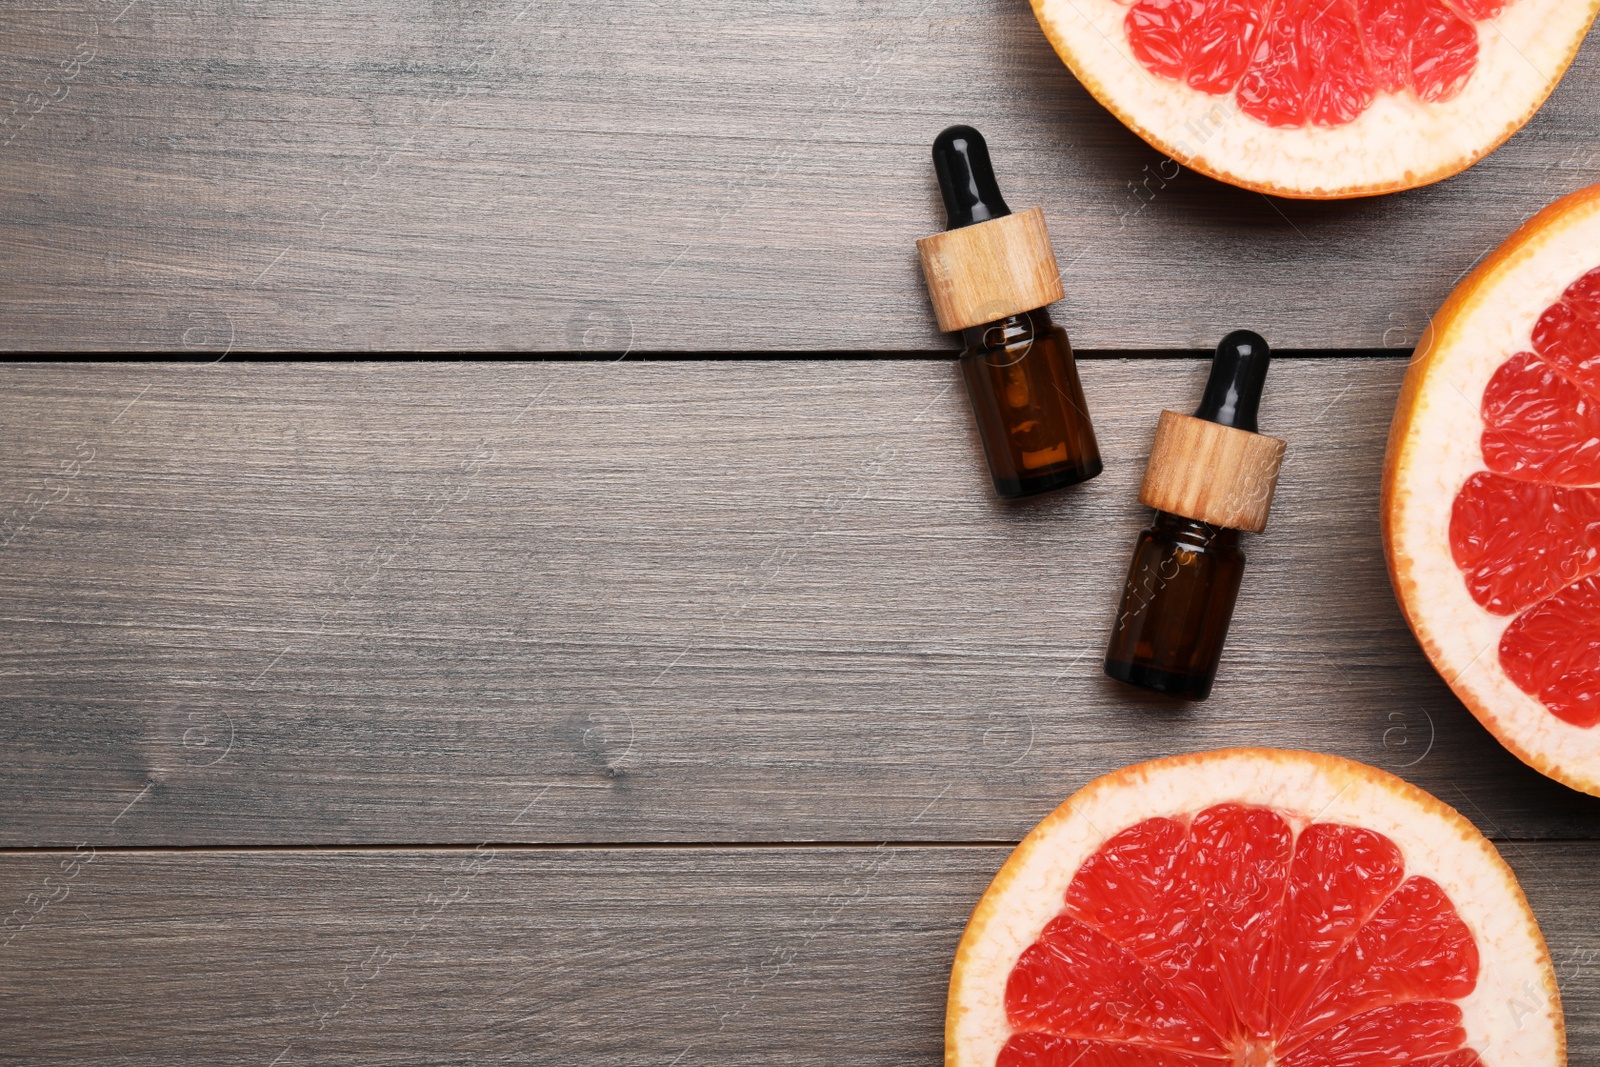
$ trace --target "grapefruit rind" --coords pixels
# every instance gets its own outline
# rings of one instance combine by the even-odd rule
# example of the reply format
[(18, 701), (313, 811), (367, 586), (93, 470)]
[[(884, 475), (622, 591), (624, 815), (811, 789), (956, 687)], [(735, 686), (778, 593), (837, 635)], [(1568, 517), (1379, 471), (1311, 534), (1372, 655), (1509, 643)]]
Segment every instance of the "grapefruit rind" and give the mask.
[(1512, 871), (1494, 848), (1464, 817), (1432, 796), (1385, 772), (1339, 757), (1283, 750), (1234, 749), (1169, 758), (1135, 765), (1092, 781), (1048, 816), (1015, 849), (977, 905), (958, 946), (952, 972), (946, 1020), (946, 1067), (992, 1067), (1011, 1032), (1004, 1005), (1006, 981), (1021, 955), (1062, 909), (1067, 886), (1083, 862), (1114, 834), (1148, 818), (1192, 813), (1226, 802), (1266, 806), (1313, 821), (1358, 825), (1385, 835), (1402, 851), (1408, 875), (1432, 877), (1445, 891), (1476, 939), (1481, 961), (1477, 988), (1459, 1003), (1470, 1046), (1494, 1067), (1556, 1067), (1566, 1062), (1564, 1020), (1554, 973), (1542, 934)]
[(1494, 19), (1479, 23), (1479, 55), (1475, 72), (1461, 92), (1449, 101), (1427, 104), (1410, 93), (1380, 94), (1357, 119), (1338, 127), (1273, 128), (1243, 113), (1232, 96), (1212, 95), (1151, 73), (1132, 54), (1123, 23), (1129, 8), (1116, 0), (1030, 0), (1036, 17), (1060, 57), (1095, 98), (1141, 138), (1182, 165), (1236, 186), (1290, 198), (1335, 199), (1381, 194), (1422, 186), (1461, 172), (1498, 147), (1529, 120), (1561, 80), (1600, 9), (1600, 0), (1514, 0)]
[(1391, 428), (1385, 466), (1381, 512), (1390, 577), (1403, 613), (1433, 665), (1464, 703), (1507, 749), (1533, 768), (1575, 789), (1600, 796), (1600, 728), (1587, 729), (1564, 722), (1506, 676), (1499, 663), (1499, 640), (1516, 615), (1493, 615), (1475, 603), (1450, 552), (1449, 526), (1454, 499), (1468, 478), (1486, 468), (1481, 449), (1483, 392), (1492, 376), (1514, 353), (1527, 350), (1534, 323), (1574, 280), (1595, 266), (1600, 253), (1600, 188), (1599, 184), (1559, 200), (1530, 220), (1460, 283), (1430, 323), (1408, 369)]

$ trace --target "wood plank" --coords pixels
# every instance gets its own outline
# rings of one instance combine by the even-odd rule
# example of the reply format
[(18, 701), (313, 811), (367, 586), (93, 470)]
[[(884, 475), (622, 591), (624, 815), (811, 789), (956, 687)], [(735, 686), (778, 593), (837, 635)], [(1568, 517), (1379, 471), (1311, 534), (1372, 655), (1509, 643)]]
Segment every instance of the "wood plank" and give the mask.
[(1345, 359), (1287, 362), (1272, 370), (1261, 426), (1291, 441), (1270, 530), (1246, 544), (1250, 563), (1221, 678), (1209, 703), (1179, 706), (1108, 682), (1098, 668), (1134, 536), (1148, 518), (1135, 493), (1159, 407), (1192, 407), (1205, 375), (1201, 360), (1092, 361), (1082, 369), (1108, 468), (1096, 481), (1050, 499), (1008, 507), (991, 495), (953, 364), (927, 361), (480, 365), (7, 367), (2, 373), (0, 498), (10, 510), (0, 581), (0, 845), (215, 844), (1012, 840), (1090, 777), (1159, 754), (1251, 743), (1331, 751), (1397, 770), (1502, 837), (1594, 836), (1600, 804), (1549, 782), (1508, 756), (1447, 691), (1406, 631), (1386, 583), (1375, 516), (1383, 438), (1403, 361)]
[(1409, 347), (1459, 275), (1528, 216), (1557, 196), (1600, 179), (1600, 51), (1592, 38), (1542, 113), (1506, 146), (1464, 176), (1408, 194), (1343, 204), (1278, 201), (1182, 174), (1097, 106), (1056, 58), (1023, 3), (929, 0), (919, 5), (803, 0), (783, 4), (458, 0), (421, 5), (397, 0), (218, 0), (202, 5), (19, 0), (0, 44), (1, 141), (0, 344), (13, 349), (181, 349), (208, 354), (258, 349), (939, 350), (947, 345), (934, 329), (911, 246), (942, 224), (927, 156), (932, 137), (950, 121), (972, 121), (990, 134), (1012, 203), (1046, 209), (1065, 276), (1063, 318), (1080, 347), (1206, 348), (1229, 329), (1254, 324), (1281, 347)]
[[(35, 1064), (434, 1064), (927, 1064), (939, 1061), (945, 988), (951, 956), (970, 909), (1005, 855), (1004, 848), (638, 850), (136, 854), (99, 853), (70, 879), (61, 866), (72, 854), (11, 855), (0, 866), (0, 901), (19, 902), (33, 892), (62, 897), (13, 930), (0, 956), (0, 1008), (9, 1059)], [(1559, 971), (1574, 1065), (1600, 1063), (1600, 984), (1591, 911), (1575, 888), (1600, 879), (1600, 846), (1545, 842), (1508, 852), (1539, 917)]]

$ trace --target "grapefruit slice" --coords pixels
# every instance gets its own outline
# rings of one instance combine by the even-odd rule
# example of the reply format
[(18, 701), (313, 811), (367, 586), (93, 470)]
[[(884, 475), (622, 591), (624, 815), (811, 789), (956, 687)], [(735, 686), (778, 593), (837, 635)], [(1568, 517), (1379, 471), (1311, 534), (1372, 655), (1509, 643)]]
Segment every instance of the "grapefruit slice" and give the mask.
[(1402, 610), (1432, 662), (1463, 702), (1507, 748), (1538, 770), (1577, 789), (1600, 795), (1600, 383), (1600, 185), (1563, 198), (1528, 222), (1457, 287), (1430, 324), (1407, 372), (1391, 429), (1383, 483), (1382, 519), (1390, 573)]
[(1037, 18), (1059, 55), (1089, 91), (1124, 124), (1175, 161), (1228, 183), (1280, 196), (1329, 199), (1377, 194), (1420, 186), (1458, 173), (1492, 151), (1529, 120), (1562, 77), (1600, 8), (1600, 0), (1031, 0)]
[(1158, 760), (1124, 769), (1090, 783), (1039, 824), (1014, 851), (976, 907), (956, 952), (946, 1026), (946, 1067), (1552, 1067), (1565, 1063), (1564, 1023), (1553, 971), (1541, 934), (1512, 873), (1489, 842), (1453, 809), (1389, 774), (1338, 757), (1263, 749), (1235, 749)]

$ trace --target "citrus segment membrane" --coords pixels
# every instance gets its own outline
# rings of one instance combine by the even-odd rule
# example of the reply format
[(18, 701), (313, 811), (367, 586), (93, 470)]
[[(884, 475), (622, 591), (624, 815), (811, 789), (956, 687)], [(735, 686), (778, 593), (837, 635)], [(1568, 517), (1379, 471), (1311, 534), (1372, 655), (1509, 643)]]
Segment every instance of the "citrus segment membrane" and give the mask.
[(1409, 93), (1423, 102), (1439, 103), (1456, 97), (1474, 73), (1480, 52), (1476, 22), (1497, 16), (1504, 0), (1224, 0), (1135, 0), (1123, 22), (1131, 50), (1146, 69), (1211, 95), (1234, 95), (1244, 114), (1272, 127), (1338, 126), (1350, 123), (1370, 107), (1378, 93)]
[(1000, 1067), (1101, 1064), (1122, 1067), (1375, 1067), (1401, 1063), (1476, 1064), (1456, 1001), (1472, 993), (1480, 961), (1474, 938), (1439, 884), (1423, 876), (1406, 877), (1399, 847), (1375, 831), (1331, 823), (1304, 824), (1268, 807), (1221, 803), (1187, 818), (1151, 817), (1114, 835), (1085, 860), (1067, 887), (1064, 909), (1020, 956), (1005, 985), (1005, 1011), (1013, 1032), (999, 1053)]
[(1497, 654), (1506, 677), (1562, 721), (1585, 728), (1600, 724), (1600, 267), (1578, 278), (1540, 315), (1531, 333), (1531, 351), (1516, 352), (1495, 370), (1483, 392), (1481, 451), (1486, 469), (1469, 477), (1453, 499), (1449, 529), (1451, 555), (1475, 603), (1495, 615), (1516, 615), (1502, 634)]

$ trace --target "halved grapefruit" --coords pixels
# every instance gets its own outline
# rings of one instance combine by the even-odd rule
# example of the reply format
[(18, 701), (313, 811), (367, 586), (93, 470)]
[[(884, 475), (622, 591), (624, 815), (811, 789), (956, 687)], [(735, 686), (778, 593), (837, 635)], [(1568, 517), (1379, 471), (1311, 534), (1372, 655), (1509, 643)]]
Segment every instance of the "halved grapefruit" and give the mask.
[(1570, 195), (1532, 218), (1458, 286), (1429, 325), (1405, 378), (1391, 429), (1383, 483), (1382, 520), (1391, 578), (1404, 614), (1433, 663), (1461, 699), (1503, 744), (1527, 763), (1574, 788), (1600, 795), (1600, 189), (1599, 185)]
[(1490, 843), (1450, 807), (1389, 774), (1338, 757), (1260, 749), (1235, 749), (1159, 760), (1126, 768), (1090, 783), (1039, 824), (1012, 854), (976, 907), (955, 956), (947, 1013), (946, 1067), (1549, 1067), (1565, 1063), (1564, 1021), (1547, 948), (1514, 876)]
[(1378, 194), (1424, 185), (1462, 171), (1500, 145), (1530, 119), (1564, 74), (1600, 8), (1600, 0), (1031, 0), (1037, 18), (1056, 50), (1088, 90), (1129, 128), (1179, 163), (1229, 183), (1281, 196), (1328, 199)]

